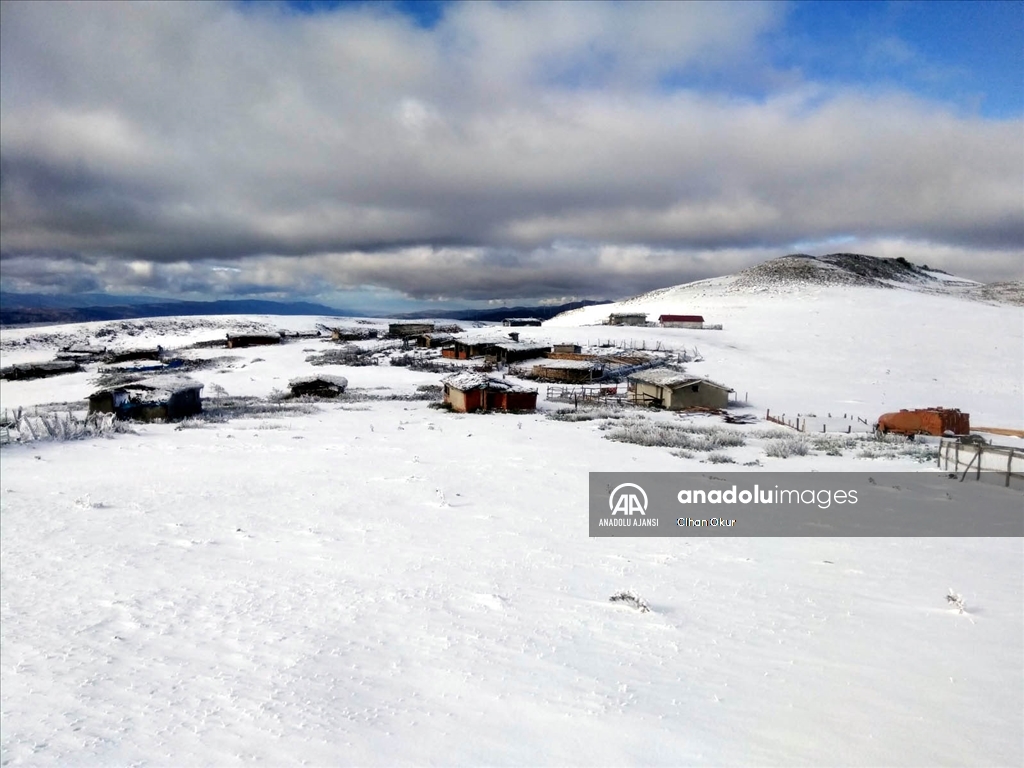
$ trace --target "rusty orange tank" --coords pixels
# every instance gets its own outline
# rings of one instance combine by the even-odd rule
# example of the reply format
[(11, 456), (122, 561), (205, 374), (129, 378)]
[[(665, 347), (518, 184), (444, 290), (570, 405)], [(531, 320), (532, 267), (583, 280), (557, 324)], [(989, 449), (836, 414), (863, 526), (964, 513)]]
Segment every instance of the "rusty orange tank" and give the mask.
[(882, 414), (876, 426), (876, 430), (883, 433), (893, 433), (911, 436), (921, 434), (940, 436), (947, 434), (966, 435), (970, 433), (969, 415), (958, 410), (936, 407), (932, 408), (909, 410), (904, 409), (897, 412)]

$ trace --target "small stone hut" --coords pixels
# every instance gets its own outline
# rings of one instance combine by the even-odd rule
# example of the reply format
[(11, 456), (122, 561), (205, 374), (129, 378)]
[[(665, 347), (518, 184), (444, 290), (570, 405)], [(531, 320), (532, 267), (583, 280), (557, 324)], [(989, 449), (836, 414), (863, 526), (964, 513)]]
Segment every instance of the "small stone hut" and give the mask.
[(336, 397), (343, 393), (348, 385), (348, 381), (345, 377), (326, 374), (318, 374), (293, 379), (288, 382), (293, 397), (310, 396), (332, 398)]
[(89, 396), (89, 413), (113, 413), (117, 418), (148, 422), (178, 420), (202, 413), (201, 392), (203, 384), (190, 378), (178, 376), (158, 376), (119, 386), (98, 391)]

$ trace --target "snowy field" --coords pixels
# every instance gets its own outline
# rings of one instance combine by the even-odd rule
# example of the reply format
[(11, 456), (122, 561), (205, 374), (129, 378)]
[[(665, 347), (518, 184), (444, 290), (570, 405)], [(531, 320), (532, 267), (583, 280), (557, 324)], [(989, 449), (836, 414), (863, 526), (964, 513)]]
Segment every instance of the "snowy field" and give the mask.
[[(1024, 547), (1020, 538), (590, 539), (587, 535), (587, 476), (592, 470), (707, 471), (706, 457), (605, 439), (614, 420), (562, 421), (549, 418), (553, 402), (534, 415), (456, 415), (408, 398), (440, 376), (391, 366), (313, 368), (305, 359), (329, 345), (313, 338), (272, 347), (191, 350), (188, 355), (225, 359), (189, 374), (214, 392), (266, 398), (296, 377), (319, 371), (347, 377), (351, 398), (223, 421), (137, 425), (132, 433), (68, 442), (41, 441), (3, 446), (0, 486), (0, 692), (3, 765), (764, 765), (1018, 766), (1024, 763)], [(823, 288), (797, 295), (739, 294), (690, 287), (653, 299), (640, 311), (701, 313), (724, 331), (589, 327), (610, 310), (593, 307), (520, 332), (523, 339), (596, 344), (605, 339), (702, 354), (687, 370), (749, 393), (750, 413), (855, 414), (869, 419), (896, 408), (943, 405), (970, 411), (974, 425), (1024, 427), (1023, 310), (903, 290)], [(3, 330), (3, 365), (46, 359), (67, 343), (173, 347), (262, 326), (307, 331), (326, 319), (261, 317), (131, 321), (135, 335), (109, 336), (110, 324)], [(892, 451), (863, 440), (832, 455), (818, 448), (787, 458), (767, 456), (769, 424), (740, 425), (745, 444), (726, 449), (738, 466), (757, 470), (934, 471), (926, 446)], [(0, 382), (2, 408), (63, 403), (80, 410), (97, 374), (92, 370), (48, 380)], [(652, 607), (646, 614), (608, 602), (623, 588), (638, 591)], [(663, 424), (720, 424), (718, 418), (644, 414)], [(965, 613), (948, 607), (948, 589), (964, 595)]]

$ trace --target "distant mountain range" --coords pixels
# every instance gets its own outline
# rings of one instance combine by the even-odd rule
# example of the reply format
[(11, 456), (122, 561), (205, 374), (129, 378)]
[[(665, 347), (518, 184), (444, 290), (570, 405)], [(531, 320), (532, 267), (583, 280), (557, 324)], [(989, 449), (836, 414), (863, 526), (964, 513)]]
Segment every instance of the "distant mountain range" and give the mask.
[(183, 301), (175, 300), (153, 301), (151, 297), (109, 296), (90, 294), (71, 296), (58, 296), (0, 292), (0, 326), (46, 323), (51, 324), (171, 316), (247, 314), (351, 316), (356, 313), (309, 302), (282, 302), (262, 300)]
[(556, 305), (504, 307), (481, 310), (466, 309), (458, 310), (434, 311), (426, 314), (422, 313), (405, 313), (392, 316), (398, 319), (412, 319), (428, 316), (432, 318), (487, 322), (500, 322), (509, 318), (519, 318), (528, 317), (543, 320), (549, 319), (563, 312), (583, 307), (607, 303), (611, 301), (601, 301), (586, 300)]
[[(56, 295), (0, 292), (0, 326), (40, 324), (54, 324), (170, 316), (225, 315), (308, 315), (335, 317), (370, 316), (376, 315), (309, 302), (285, 302), (262, 300), (183, 301), (170, 299), (155, 301), (151, 297), (131, 296), (112, 296), (100, 294)], [(377, 315), (383, 317), (410, 318), (428, 317), (472, 321), (499, 322), (509, 317), (533, 317), (547, 319), (565, 311), (602, 302), (584, 301), (554, 306), (509, 307), (481, 310), (468, 309)]]

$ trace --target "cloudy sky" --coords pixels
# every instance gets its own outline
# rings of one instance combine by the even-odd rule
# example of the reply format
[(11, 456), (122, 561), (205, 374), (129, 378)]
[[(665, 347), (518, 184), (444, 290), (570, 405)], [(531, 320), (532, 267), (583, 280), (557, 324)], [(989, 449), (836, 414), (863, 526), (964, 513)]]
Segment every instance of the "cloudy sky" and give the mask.
[(620, 297), (731, 271), (786, 253), (852, 251), (907, 258), (985, 281), (1022, 278), (1024, 254), (1024, 2), (865, 3), (640, 3), (84, 2), (0, 3), (0, 280), (7, 291), (140, 293), (185, 298), (307, 298), (360, 309)]

